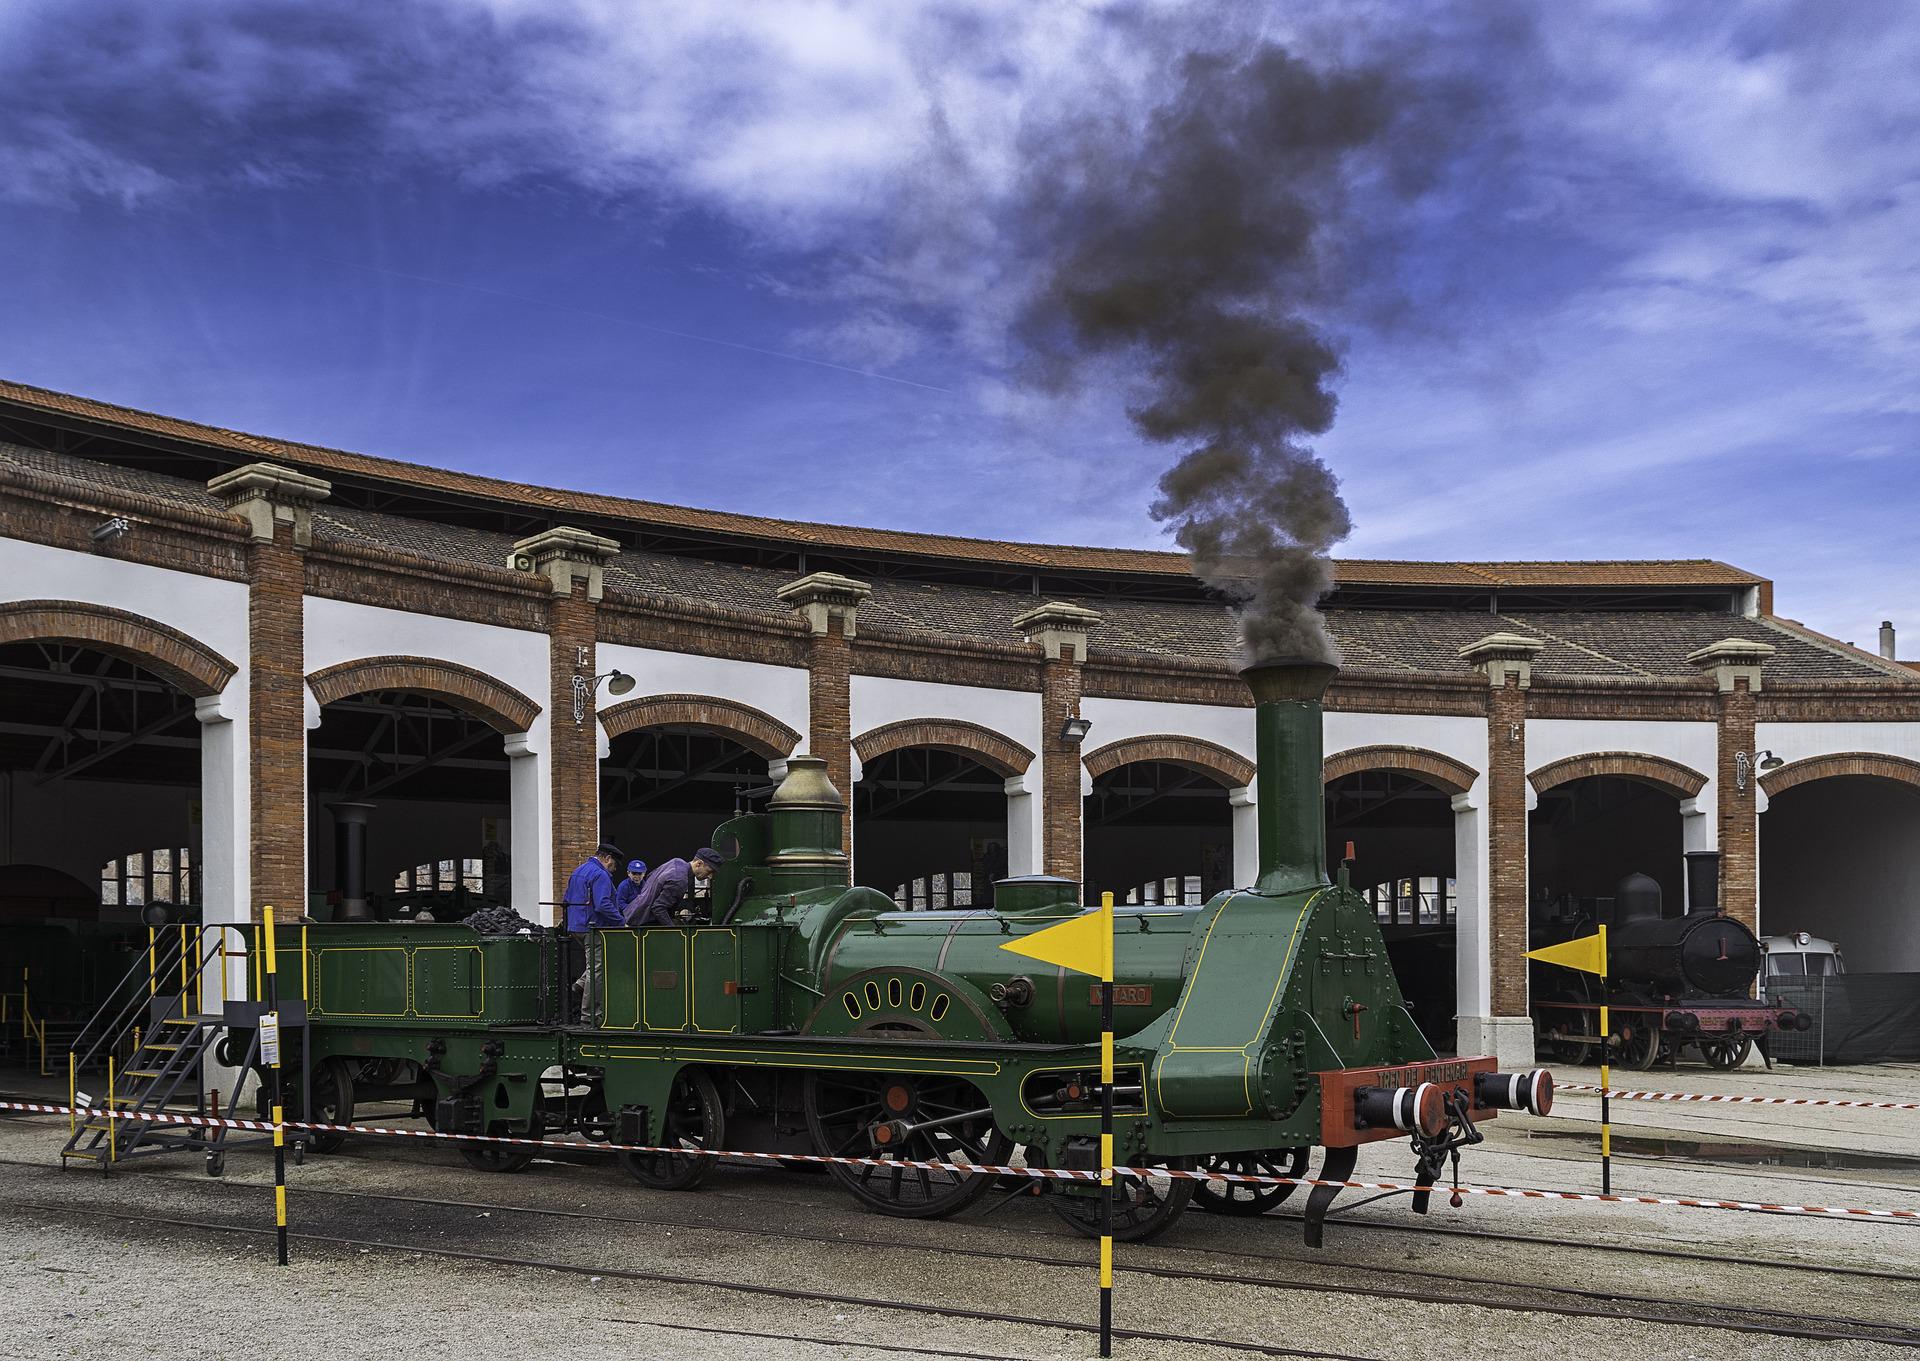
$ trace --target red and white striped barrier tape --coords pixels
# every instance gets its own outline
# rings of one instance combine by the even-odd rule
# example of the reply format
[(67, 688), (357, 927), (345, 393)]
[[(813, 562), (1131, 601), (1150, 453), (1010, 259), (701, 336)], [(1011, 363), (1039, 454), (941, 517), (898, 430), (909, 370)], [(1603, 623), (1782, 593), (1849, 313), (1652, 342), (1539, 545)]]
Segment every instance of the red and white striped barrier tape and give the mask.
[(1920, 1110), (1920, 1102), (1881, 1102), (1828, 1098), (1808, 1098), (1723, 1094), (1681, 1093), (1641, 1090), (1605, 1089), (1597, 1085), (1556, 1081), (1554, 1088), (1556, 1095), (1569, 1092), (1599, 1094), (1603, 1092), (1613, 1099), (1676, 1102), (1725, 1103), (1891, 1110)]
[[(1920, 1209), (1849, 1208), (1702, 1198), (1623, 1195), (1467, 1185), (1418, 1186), (1401, 1183), (1336, 1180), (1153, 1167), (1118, 1166), (1110, 1170), (1116, 1177), (1155, 1177), (1258, 1186), (1329, 1187), (1390, 1193), (1427, 1192), (1451, 1196), (1476, 1196), (1605, 1204), (1667, 1206), (1854, 1218), (1920, 1220)], [(912, 1169), (1098, 1184), (1104, 1170), (1042, 1168), (1022, 1166), (637, 1145), (397, 1129), (389, 1127), (284, 1121), (282, 1129), (326, 1133), (346, 1133), (524, 1146), (571, 1152), (622, 1152), (735, 1158), (783, 1163), (835, 1164), (893, 1169)], [(0, 1101), (0, 1110), (186, 1126), (272, 1133), (275, 1127), (271, 1121), (6, 1101)]]

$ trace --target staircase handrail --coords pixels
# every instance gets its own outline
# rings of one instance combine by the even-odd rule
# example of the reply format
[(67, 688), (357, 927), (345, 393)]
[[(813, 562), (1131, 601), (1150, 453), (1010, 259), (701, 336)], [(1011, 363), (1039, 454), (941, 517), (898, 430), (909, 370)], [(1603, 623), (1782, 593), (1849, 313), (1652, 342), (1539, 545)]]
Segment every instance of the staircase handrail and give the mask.
[[(87, 1069), (100, 1055), (102, 1045), (115, 1041), (125, 1032), (146, 1001), (157, 994), (157, 981), (163, 970), (171, 972), (184, 952), (184, 941), (176, 937), (161, 948), (156, 941), (150, 941), (148, 949), (138, 952), (124, 975), (107, 993), (105, 1002), (85, 1023), (69, 1045), (69, 1053), (75, 1055), (78, 1068)], [(143, 973), (150, 986), (144, 991), (135, 987), (128, 999), (110, 1021), (100, 1024), (117, 997)], [(93, 1034), (98, 1023), (100, 1032), (88, 1046), (88, 1037)]]

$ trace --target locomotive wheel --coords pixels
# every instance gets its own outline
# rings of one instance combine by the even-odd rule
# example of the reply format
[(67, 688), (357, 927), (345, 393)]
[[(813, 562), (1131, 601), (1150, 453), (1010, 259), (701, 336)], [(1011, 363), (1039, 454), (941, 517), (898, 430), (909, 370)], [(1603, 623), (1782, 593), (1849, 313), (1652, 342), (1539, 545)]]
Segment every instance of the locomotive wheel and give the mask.
[[(1194, 1195), (1198, 1181), (1186, 1178), (1121, 1175), (1116, 1177), (1112, 1220), (1113, 1236), (1116, 1241), (1143, 1241), (1164, 1232), (1177, 1219)], [(1098, 1185), (1084, 1191), (1077, 1185), (1072, 1191), (1056, 1185), (1048, 1199), (1056, 1213), (1086, 1236), (1101, 1237), (1101, 1197)], [(1191, 1157), (1143, 1159), (1174, 1170), (1191, 1169), (1194, 1161)], [(1029, 1149), (1029, 1163), (1034, 1163), (1034, 1151)]]
[[(351, 1124), (354, 1108), (354, 1085), (351, 1067), (346, 1059), (331, 1057), (320, 1062), (313, 1071), (311, 1083), (311, 1111), (305, 1118), (320, 1123)], [(330, 1131), (308, 1131), (304, 1139), (309, 1152), (330, 1153), (338, 1149), (346, 1137), (343, 1133)]]
[[(935, 1075), (834, 1073), (809, 1075), (804, 1086), (804, 1108), (816, 1151), (824, 1155), (907, 1162), (1006, 1165), (1013, 1145), (993, 1124), (990, 1113), (959, 1119), (987, 1108), (980, 1090), (963, 1080)], [(965, 1209), (993, 1186), (994, 1177), (931, 1167), (856, 1165), (827, 1164), (827, 1171), (861, 1204), (885, 1214), (916, 1218), (942, 1217)]]
[[(1193, 1201), (1197, 1208), (1212, 1213), (1249, 1217), (1263, 1214), (1282, 1203), (1297, 1188), (1291, 1185), (1253, 1185), (1202, 1180), (1193, 1184)], [(1305, 1146), (1264, 1152), (1208, 1155), (1200, 1160), (1198, 1170), (1267, 1176), (1298, 1177), (1304, 1176), (1310, 1152)]]
[(1703, 1040), (1698, 1043), (1704, 1059), (1711, 1067), (1724, 1070), (1737, 1068), (1747, 1061), (1752, 1049), (1752, 1039), (1744, 1035), (1737, 1040)]
[[(504, 1144), (500, 1145), (461, 1141), (459, 1145), (462, 1158), (476, 1170), (505, 1174), (522, 1172), (532, 1162), (537, 1150), (525, 1145)], [(524, 1135), (513, 1135), (503, 1120), (489, 1124), (486, 1133), (493, 1135), (539, 1139), (545, 1136), (544, 1105), (537, 1094), (528, 1129)]]
[[(670, 1089), (661, 1142), (663, 1147), (718, 1148), (724, 1145), (724, 1105), (717, 1088), (706, 1072), (683, 1068)], [(628, 1172), (643, 1185), (656, 1189), (674, 1191), (691, 1189), (710, 1175), (719, 1159), (705, 1154), (640, 1153), (622, 1152), (617, 1155)]]
[(1643, 1071), (1649, 1070), (1655, 1065), (1662, 1051), (1662, 1036), (1658, 1028), (1634, 1026), (1631, 1036), (1621, 1041), (1619, 1049), (1623, 1066)]

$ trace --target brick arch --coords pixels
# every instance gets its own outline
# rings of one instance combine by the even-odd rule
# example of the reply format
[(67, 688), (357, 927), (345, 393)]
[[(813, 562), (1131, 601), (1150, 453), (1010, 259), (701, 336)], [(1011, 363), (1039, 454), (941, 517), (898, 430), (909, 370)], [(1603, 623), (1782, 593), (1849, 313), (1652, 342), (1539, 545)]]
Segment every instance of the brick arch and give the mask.
[(1528, 776), (1535, 792), (1542, 793), (1556, 786), (1592, 776), (1609, 775), (1632, 779), (1665, 791), (1682, 800), (1694, 797), (1708, 782), (1707, 776), (1676, 761), (1643, 753), (1617, 752), (1598, 752), (1565, 758), (1538, 768)]
[(435, 698), (480, 718), (504, 734), (530, 730), (542, 707), (532, 699), (478, 670), (448, 661), (406, 656), (380, 656), (349, 661), (311, 673), (306, 682), (321, 706), (356, 695), (385, 690), (401, 691)]
[(1920, 761), (1880, 753), (1846, 752), (1798, 760), (1762, 775), (1758, 783), (1770, 798), (1798, 785), (1825, 778), (1852, 775), (1884, 778), (1920, 788)]
[(237, 666), (217, 652), (180, 631), (124, 610), (81, 602), (54, 600), (36, 600), (0, 604), (0, 643), (43, 641), (83, 645), (119, 657), (149, 670), (187, 694), (197, 698), (219, 694), (237, 672)]
[(1131, 763), (1147, 761), (1164, 762), (1183, 766), (1209, 776), (1227, 788), (1238, 788), (1251, 784), (1258, 770), (1254, 763), (1228, 748), (1206, 740), (1170, 734), (1156, 734), (1120, 740), (1101, 747), (1084, 756), (1085, 767), (1092, 776), (1098, 777)]
[(1330, 783), (1342, 777), (1368, 771), (1387, 771), (1413, 776), (1449, 794), (1464, 794), (1470, 789), (1479, 772), (1455, 759), (1427, 749), (1396, 745), (1384, 744), (1352, 748), (1329, 757), (1323, 763), (1323, 783)]
[(906, 719), (882, 725), (857, 736), (852, 744), (863, 765), (890, 753), (912, 747), (930, 747), (965, 755), (1006, 778), (1024, 773), (1034, 761), (1034, 752), (985, 726), (956, 719)]
[(599, 711), (600, 720), (610, 738), (644, 728), (670, 725), (690, 728), (733, 739), (766, 760), (786, 758), (799, 745), (801, 734), (785, 724), (752, 706), (716, 697), (682, 694), (663, 694), (628, 700)]

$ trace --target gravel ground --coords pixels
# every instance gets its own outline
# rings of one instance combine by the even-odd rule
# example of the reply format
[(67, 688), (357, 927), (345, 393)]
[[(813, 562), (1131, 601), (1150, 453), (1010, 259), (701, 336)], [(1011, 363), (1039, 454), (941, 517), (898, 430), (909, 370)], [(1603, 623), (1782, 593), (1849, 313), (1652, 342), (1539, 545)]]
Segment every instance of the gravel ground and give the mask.
[[(857, 1211), (823, 1178), (726, 1167), (695, 1194), (667, 1195), (640, 1188), (602, 1158), (538, 1163), (519, 1177), (474, 1174), (447, 1148), (356, 1139), (342, 1154), (290, 1169), (294, 1229), (399, 1244), (372, 1251), (296, 1239), (292, 1268), (271, 1266), (271, 1237), (160, 1227), (127, 1217), (161, 1215), (261, 1228), (271, 1224), (269, 1159), (235, 1151), (224, 1183), (209, 1182), (189, 1160), (159, 1160), (108, 1179), (53, 1167), (64, 1120), (0, 1119), (0, 1358), (78, 1356), (118, 1345), (157, 1355), (234, 1355), (259, 1336), (281, 1357), (386, 1354), (398, 1346), (473, 1348), (478, 1304), (519, 1356), (577, 1355), (611, 1344), (648, 1357), (738, 1356), (747, 1344), (762, 1358), (942, 1356), (1079, 1357), (1093, 1353), (1092, 1337), (1052, 1329), (757, 1296), (736, 1291), (438, 1258), (408, 1247), (500, 1252), (551, 1263), (628, 1269), (1085, 1321), (1094, 1313), (1089, 1267), (1001, 1260), (1010, 1253), (1091, 1264), (1092, 1248), (1032, 1202), (932, 1226)], [(1119, 1247), (1118, 1324), (1373, 1357), (1405, 1355), (1407, 1338), (1497, 1338), (1506, 1357), (1715, 1358), (1892, 1356), (1895, 1347), (1868, 1343), (1814, 1343), (1670, 1324), (1568, 1318), (1138, 1275), (1135, 1264), (1303, 1282), (1381, 1281), (1385, 1271), (1427, 1271), (1458, 1280), (1386, 1279), (1391, 1286), (1514, 1299), (1529, 1286), (1577, 1283), (1710, 1304), (1787, 1309), (1920, 1326), (1920, 1225), (1475, 1198), (1456, 1211), (1437, 1198), (1431, 1226), (1514, 1235), (1515, 1242), (1416, 1231), (1402, 1201), (1370, 1205), (1330, 1228), (1327, 1252), (1308, 1253), (1295, 1223), (1188, 1215), (1159, 1243)], [(1920, 1140), (1920, 1113), (1620, 1104), (1615, 1121), (1643, 1137), (1730, 1142), (1729, 1119), (1761, 1123), (1740, 1138), (1881, 1155), (1887, 1166), (1834, 1169), (1616, 1158), (1616, 1190), (1829, 1204), (1920, 1207)], [(1597, 1189), (1589, 1114), (1570, 1096), (1550, 1122), (1502, 1118), (1462, 1161), (1478, 1183)], [(1672, 1090), (1806, 1091), (1904, 1100), (1920, 1091), (1920, 1069), (1655, 1074), (1635, 1084)], [(1121, 1342), (1117, 1355), (1174, 1361), (1235, 1355), (1217, 1347)], [(1404, 1179), (1405, 1148), (1370, 1146), (1359, 1176)], [(1736, 1263), (1703, 1263), (1607, 1250), (1614, 1245), (1734, 1255)], [(1861, 1278), (1823, 1270), (1828, 1263), (1903, 1274), (1904, 1279)], [(365, 1197), (405, 1196), (466, 1203), (431, 1207)], [(191, 1308), (160, 1303), (200, 1282)], [(780, 1234), (835, 1234), (846, 1242), (799, 1242)], [(579, 1215), (673, 1222), (636, 1225)]]

